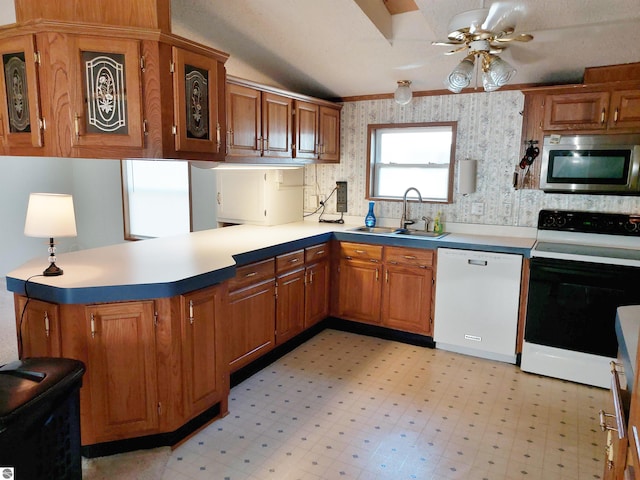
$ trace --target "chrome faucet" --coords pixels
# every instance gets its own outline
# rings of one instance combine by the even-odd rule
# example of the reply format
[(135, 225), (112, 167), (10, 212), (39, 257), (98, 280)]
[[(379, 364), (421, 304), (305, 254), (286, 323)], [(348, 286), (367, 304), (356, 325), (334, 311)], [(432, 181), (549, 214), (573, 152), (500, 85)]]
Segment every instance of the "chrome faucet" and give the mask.
[(415, 223), (415, 220), (409, 219), (407, 217), (407, 197), (408, 193), (412, 190), (416, 192), (421, 203), (423, 201), (420, 192), (414, 187), (409, 187), (405, 192), (403, 198), (403, 211), (400, 223), (400, 229), (406, 229), (408, 225), (411, 225)]

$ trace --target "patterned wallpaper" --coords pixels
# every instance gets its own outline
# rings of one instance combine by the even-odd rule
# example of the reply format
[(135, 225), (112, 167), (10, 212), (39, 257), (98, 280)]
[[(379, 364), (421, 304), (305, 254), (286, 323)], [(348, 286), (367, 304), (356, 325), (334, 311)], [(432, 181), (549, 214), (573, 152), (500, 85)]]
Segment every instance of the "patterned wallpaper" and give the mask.
[[(432, 218), (441, 210), (445, 222), (536, 227), (538, 210), (552, 208), (629, 213), (640, 212), (640, 197), (562, 194), (546, 194), (538, 190), (517, 190), (512, 187), (513, 174), (519, 162), (524, 96), (519, 90), (485, 93), (416, 97), (407, 106), (399, 106), (391, 99), (345, 102), (341, 116), (341, 162), (337, 165), (313, 165), (305, 167), (305, 184), (311, 186), (305, 189), (305, 211), (314, 210), (311, 196), (317, 193), (328, 195), (338, 180), (346, 180), (348, 184), (348, 216), (366, 216), (368, 205), (366, 198), (366, 141), (367, 125), (374, 123), (393, 123), (457, 121), (456, 168), (459, 161), (467, 158), (478, 160), (477, 192), (464, 196), (457, 193), (457, 167), (454, 185), (454, 200), (452, 204), (411, 204), (411, 216), (416, 219), (424, 215)], [(400, 219), (402, 202), (377, 201), (375, 211), (377, 218)], [(471, 215), (472, 203), (483, 203), (484, 213), (480, 215)], [(335, 212), (335, 200), (333, 196), (327, 203), (326, 213)]]

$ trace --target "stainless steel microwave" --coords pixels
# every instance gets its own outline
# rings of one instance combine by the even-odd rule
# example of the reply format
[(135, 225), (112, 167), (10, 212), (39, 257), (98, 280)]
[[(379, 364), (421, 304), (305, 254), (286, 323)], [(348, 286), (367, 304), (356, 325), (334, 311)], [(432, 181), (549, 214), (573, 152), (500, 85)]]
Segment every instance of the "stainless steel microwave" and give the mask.
[(544, 137), (540, 182), (540, 188), (546, 192), (578, 193), (624, 195), (640, 195), (640, 134), (619, 134), (617, 135), (578, 135), (568, 136), (552, 135)]

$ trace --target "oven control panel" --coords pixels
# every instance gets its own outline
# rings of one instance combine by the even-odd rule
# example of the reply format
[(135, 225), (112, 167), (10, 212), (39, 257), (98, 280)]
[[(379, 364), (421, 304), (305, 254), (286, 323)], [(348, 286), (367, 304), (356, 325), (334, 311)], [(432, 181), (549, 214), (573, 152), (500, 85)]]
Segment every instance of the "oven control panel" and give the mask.
[(538, 230), (548, 230), (574, 232), (589, 233), (596, 233), (613, 235), (640, 236), (640, 214), (628, 214), (557, 210), (541, 210), (539, 213), (538, 224)]

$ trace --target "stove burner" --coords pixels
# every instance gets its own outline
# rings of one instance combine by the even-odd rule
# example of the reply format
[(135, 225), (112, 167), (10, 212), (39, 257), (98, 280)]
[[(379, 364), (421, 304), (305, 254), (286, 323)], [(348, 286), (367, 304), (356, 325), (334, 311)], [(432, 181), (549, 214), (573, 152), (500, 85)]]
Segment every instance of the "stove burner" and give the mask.
[(539, 213), (538, 224), (538, 230), (545, 230), (615, 235), (640, 236), (640, 215), (634, 214), (626, 214), (595, 212), (572, 211), (558, 210), (541, 210)]

